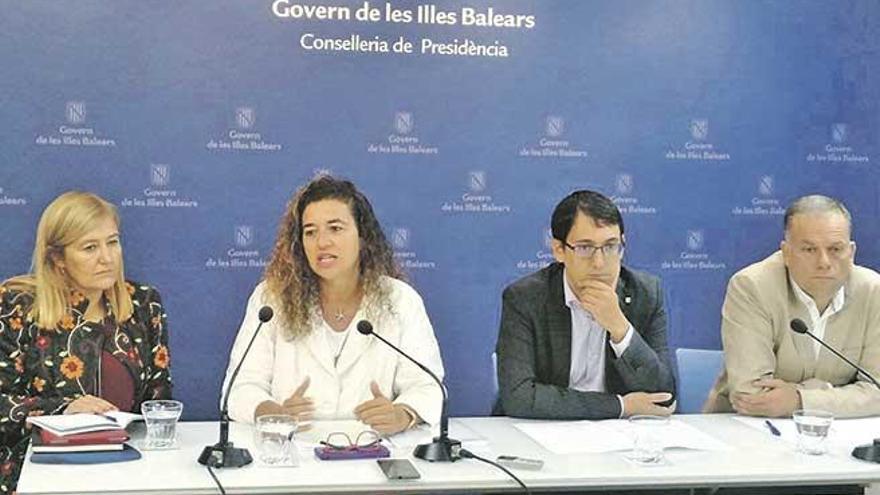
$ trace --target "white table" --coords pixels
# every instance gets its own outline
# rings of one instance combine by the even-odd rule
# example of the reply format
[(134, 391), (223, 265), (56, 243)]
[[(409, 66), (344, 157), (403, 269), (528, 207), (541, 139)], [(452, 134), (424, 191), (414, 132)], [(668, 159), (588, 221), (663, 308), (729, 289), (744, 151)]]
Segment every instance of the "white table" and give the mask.
[[(725, 415), (684, 415), (676, 417), (730, 444), (735, 449), (724, 452), (709, 452), (678, 450), (666, 452), (670, 465), (653, 467), (636, 466), (625, 460), (622, 453), (555, 455), (545, 450), (513, 426), (515, 418), (457, 418), (452, 420), (452, 428), (464, 426), (484, 437), (485, 441), (464, 442), (465, 446), (479, 455), (509, 454), (545, 459), (544, 470), (515, 472), (532, 488), (556, 489), (564, 487), (576, 490), (651, 489), (732, 486), (867, 484), (880, 480), (880, 467), (849, 458), (848, 447), (839, 447), (822, 456), (808, 456), (797, 453), (791, 445), (740, 423)], [(255, 464), (239, 469), (217, 470), (218, 477), (228, 491), (238, 493), (351, 493), (442, 491), (516, 491), (519, 486), (496, 469), (477, 461), (465, 460), (447, 464), (433, 464), (412, 458), (423, 478), (409, 482), (391, 482), (386, 480), (374, 460), (318, 461), (312, 456), (305, 456), (297, 468), (269, 468)], [(148, 493), (211, 494), (219, 492), (205, 468), (195, 461), (202, 448), (217, 440), (217, 423), (187, 422), (179, 425), (180, 449), (144, 452), (141, 460), (126, 463), (84, 466), (25, 464), (18, 488), (20, 495), (86, 493), (126, 494)], [(233, 423), (230, 438), (239, 446), (246, 446), (256, 456), (250, 426)], [(411, 448), (392, 448), (393, 457), (411, 457)]]

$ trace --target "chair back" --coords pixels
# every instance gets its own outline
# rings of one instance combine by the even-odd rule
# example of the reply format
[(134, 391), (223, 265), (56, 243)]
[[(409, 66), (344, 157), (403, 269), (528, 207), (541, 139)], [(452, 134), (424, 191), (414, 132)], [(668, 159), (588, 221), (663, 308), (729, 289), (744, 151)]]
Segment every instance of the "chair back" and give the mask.
[(677, 413), (700, 413), (710, 391), (724, 364), (723, 352), (719, 350), (696, 349), (690, 348), (677, 348), (675, 354), (678, 372), (679, 393), (677, 399)]

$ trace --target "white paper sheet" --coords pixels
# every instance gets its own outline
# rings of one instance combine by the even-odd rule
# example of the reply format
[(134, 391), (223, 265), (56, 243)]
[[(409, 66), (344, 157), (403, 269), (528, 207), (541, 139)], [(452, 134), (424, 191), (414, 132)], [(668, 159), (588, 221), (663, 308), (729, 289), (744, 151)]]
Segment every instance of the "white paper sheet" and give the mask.
[(85, 413), (79, 414), (32, 416), (27, 418), (27, 423), (36, 425), (61, 436), (78, 433), (125, 428), (133, 421), (143, 419), (141, 415), (119, 411), (109, 411), (102, 414), (91, 414)]
[[(552, 422), (516, 423), (514, 426), (546, 449), (556, 454), (597, 453), (632, 450), (635, 427), (627, 420), (606, 420), (600, 421)], [(660, 427), (664, 431), (660, 434), (666, 449), (677, 448), (712, 451), (730, 450), (728, 445), (705, 433), (681, 421), (671, 419), (667, 425)]]
[[(872, 442), (875, 437), (880, 437), (880, 418), (858, 418), (854, 419), (835, 419), (832, 424), (827, 441), (832, 444), (850, 448)], [(736, 415), (734, 419), (752, 428), (763, 431), (769, 436), (774, 436), (765, 422), (770, 421), (782, 434), (777, 438), (796, 445), (797, 439), (797, 429), (792, 419), (750, 417)]]

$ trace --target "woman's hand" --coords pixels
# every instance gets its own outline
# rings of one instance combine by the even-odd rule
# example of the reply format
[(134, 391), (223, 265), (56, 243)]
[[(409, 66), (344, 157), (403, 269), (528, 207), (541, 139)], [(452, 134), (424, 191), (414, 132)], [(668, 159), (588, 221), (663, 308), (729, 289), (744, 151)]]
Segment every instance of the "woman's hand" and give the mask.
[(354, 411), (356, 417), (382, 435), (389, 436), (405, 430), (412, 424), (417, 422), (418, 418), (411, 415), (404, 406), (394, 403), (382, 394), (378, 385), (375, 381), (371, 383), (371, 391), (374, 398), (364, 402), (357, 406)]
[(305, 395), (310, 382), (310, 378), (306, 377), (300, 386), (294, 392), (291, 396), (282, 403), (282, 408), (284, 409), (284, 413), (294, 417), (298, 424), (298, 431), (303, 431), (311, 428), (311, 421), (314, 414), (315, 408), (313, 399)]
[(293, 417), (298, 423), (297, 431), (305, 431), (311, 428), (311, 422), (315, 409), (313, 400), (305, 395), (309, 385), (310, 380), (307, 376), (300, 386), (296, 389), (292, 395), (281, 404), (268, 400), (259, 404), (255, 410), (254, 416), (255, 422), (258, 417), (265, 415), (287, 415)]
[(106, 413), (104, 412), (119, 410), (116, 406), (105, 400), (92, 395), (85, 395), (68, 404), (63, 414), (90, 413)]

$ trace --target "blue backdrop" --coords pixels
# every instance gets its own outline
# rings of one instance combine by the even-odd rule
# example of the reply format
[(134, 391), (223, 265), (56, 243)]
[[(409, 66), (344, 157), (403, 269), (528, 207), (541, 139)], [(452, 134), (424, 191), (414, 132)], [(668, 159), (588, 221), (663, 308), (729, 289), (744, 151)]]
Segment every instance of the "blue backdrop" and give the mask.
[(578, 1), (428, 2), (340, 0), (315, 1), (110, 2), (82, 0), (74, 5), (52, 1), (4, 2), (0, 22), (0, 224), (4, 253), (0, 277), (27, 271), (39, 212), (60, 192), (74, 188), (93, 190), (121, 206), (127, 274), (161, 289), (169, 316), (176, 395), (185, 401), (188, 419), (216, 418), (216, 396), (249, 292), (259, 279), (290, 193), (320, 169), (353, 178), (368, 194), (412, 282), (424, 298), (444, 355), (454, 415), (487, 414), (491, 405), (491, 354), (496, 338), (502, 287), (550, 260), (547, 245), (550, 209), (574, 188), (595, 188), (613, 197), (623, 211), (627, 228), (626, 263), (661, 276), (667, 291), (671, 346), (719, 348), (719, 311), (727, 278), (737, 269), (774, 251), (780, 239), (783, 208), (795, 196), (818, 191), (842, 198), (854, 213), (858, 263), (880, 267), (877, 163), (880, 155), (880, 5), (877, 1)]

